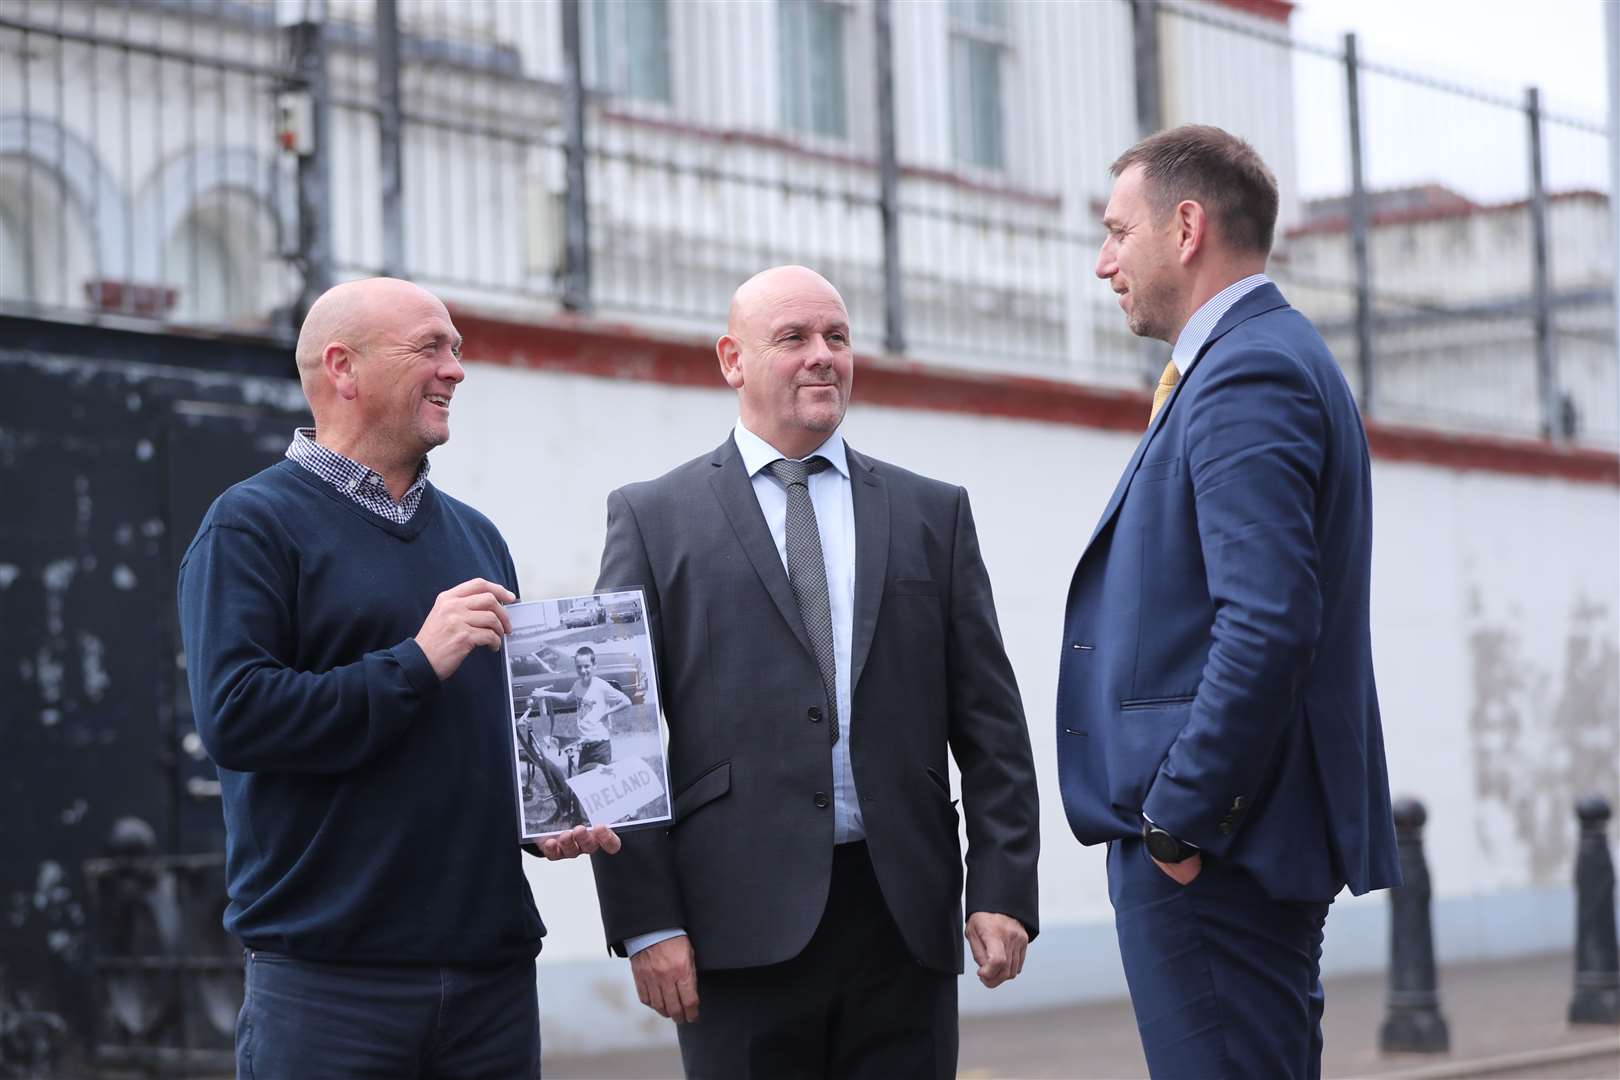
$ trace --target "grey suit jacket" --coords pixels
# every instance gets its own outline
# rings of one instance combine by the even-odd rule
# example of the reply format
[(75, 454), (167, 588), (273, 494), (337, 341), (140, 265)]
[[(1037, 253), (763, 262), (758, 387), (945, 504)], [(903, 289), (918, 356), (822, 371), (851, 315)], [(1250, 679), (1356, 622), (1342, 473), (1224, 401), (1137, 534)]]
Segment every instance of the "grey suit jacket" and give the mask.
[[(674, 826), (628, 834), (620, 854), (592, 858), (608, 945), (621, 954), (627, 937), (668, 927), (686, 928), (700, 969), (747, 968), (789, 960), (806, 946), (826, 906), (833, 845), (832, 768), (821, 678), (788, 581), (735, 443), (729, 436), (719, 448), (656, 479), (612, 492), (598, 590), (637, 586), (645, 591), (670, 739)], [(1019, 694), (1004, 650), (966, 492), (848, 451), (857, 539), (850, 751), (870, 853), (886, 901), (911, 953), (927, 968), (962, 971), (963, 879), (957, 812), (947, 781), (947, 746), (960, 766), (967, 833), (966, 908), (1009, 914), (1037, 933), (1037, 787)]]

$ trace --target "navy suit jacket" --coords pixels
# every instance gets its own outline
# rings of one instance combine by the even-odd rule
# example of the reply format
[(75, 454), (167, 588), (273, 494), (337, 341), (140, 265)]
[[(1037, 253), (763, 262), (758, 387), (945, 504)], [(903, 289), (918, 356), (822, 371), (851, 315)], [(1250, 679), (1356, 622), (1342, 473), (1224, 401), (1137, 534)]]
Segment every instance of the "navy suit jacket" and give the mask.
[(1355, 894), (1400, 883), (1370, 644), (1371, 483), (1365, 429), (1342, 373), (1315, 329), (1268, 282), (1240, 299), (1221, 319), (1137, 447), (1074, 573), (1068, 595), (1057, 705), (1060, 783), (1065, 811), (1075, 836), (1087, 845), (1140, 834), (1142, 815), (1183, 840), (1244, 867), (1278, 900), (1327, 901), (1347, 884)]

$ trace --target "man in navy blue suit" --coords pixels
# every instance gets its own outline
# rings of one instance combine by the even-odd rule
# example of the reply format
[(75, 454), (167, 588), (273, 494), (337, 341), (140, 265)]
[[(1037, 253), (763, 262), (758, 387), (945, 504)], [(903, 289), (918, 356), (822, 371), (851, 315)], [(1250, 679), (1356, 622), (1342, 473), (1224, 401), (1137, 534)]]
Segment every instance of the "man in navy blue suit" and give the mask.
[(1060, 784), (1068, 822), (1082, 844), (1108, 843), (1109, 887), (1124, 966), (1150, 1071), (1156, 1077), (1319, 1077), (1321, 1052), (1319, 960), (1327, 907), (1346, 884), (1355, 894), (1400, 883), (1368, 627), (1372, 495), (1368, 449), (1353, 395), (1319, 334), (1264, 275), (1279, 202), (1274, 177), (1249, 144), (1215, 127), (1183, 126), (1145, 139), (1117, 159), (1096, 274), (1111, 283), (1133, 333), (1173, 344), (1145, 432), (1074, 572), (1067, 603), (1057, 706)]

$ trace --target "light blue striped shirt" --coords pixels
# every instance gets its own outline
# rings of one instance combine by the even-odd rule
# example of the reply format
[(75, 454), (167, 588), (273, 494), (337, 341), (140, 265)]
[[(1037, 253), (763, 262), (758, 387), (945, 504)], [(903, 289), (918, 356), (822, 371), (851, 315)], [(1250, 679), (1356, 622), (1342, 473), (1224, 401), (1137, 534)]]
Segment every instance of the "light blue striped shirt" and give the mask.
[(1223, 316), (1240, 300), (1255, 289), (1271, 282), (1264, 273), (1247, 276), (1231, 284), (1204, 303), (1190, 318), (1173, 346), (1171, 359), (1180, 374), (1184, 374)]

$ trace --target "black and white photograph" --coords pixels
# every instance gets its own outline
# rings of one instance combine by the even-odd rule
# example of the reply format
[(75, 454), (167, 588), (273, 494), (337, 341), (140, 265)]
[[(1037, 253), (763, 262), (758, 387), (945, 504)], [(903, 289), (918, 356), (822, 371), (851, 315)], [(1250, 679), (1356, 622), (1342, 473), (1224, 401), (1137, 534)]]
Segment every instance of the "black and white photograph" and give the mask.
[(668, 774), (651, 639), (640, 590), (521, 602), (506, 606), (513, 627), (504, 647), (510, 689), (521, 834), (525, 841), (584, 825), (608, 824), (617, 830), (669, 821)]

